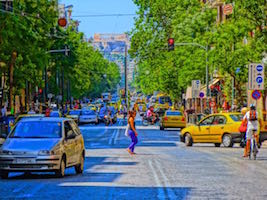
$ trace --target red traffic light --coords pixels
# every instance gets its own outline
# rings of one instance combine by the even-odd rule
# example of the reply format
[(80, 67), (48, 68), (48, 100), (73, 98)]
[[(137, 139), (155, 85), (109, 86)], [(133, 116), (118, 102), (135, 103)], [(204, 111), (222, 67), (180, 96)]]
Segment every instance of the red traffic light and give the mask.
[(42, 94), (42, 89), (39, 89), (39, 94)]
[(67, 20), (65, 18), (62, 18), (58, 19), (58, 25), (62, 27), (65, 27), (67, 24)]
[(173, 51), (174, 49), (174, 38), (169, 38), (168, 41), (168, 51)]
[(168, 41), (169, 46), (170, 45), (174, 45), (174, 39), (173, 38), (169, 38)]

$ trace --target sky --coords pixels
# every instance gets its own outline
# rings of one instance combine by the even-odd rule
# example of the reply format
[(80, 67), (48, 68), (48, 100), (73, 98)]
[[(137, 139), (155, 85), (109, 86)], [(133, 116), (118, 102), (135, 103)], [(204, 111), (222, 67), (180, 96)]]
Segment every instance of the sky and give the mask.
[(61, 0), (58, 2), (65, 4), (65, 6), (69, 5), (73, 5), (72, 19), (80, 21), (79, 31), (84, 32), (87, 38), (88, 38), (94, 35), (94, 33), (124, 33), (131, 30), (134, 25), (134, 16), (120, 16), (98, 17), (81, 17), (81, 15), (88, 15), (111, 14), (135, 14), (137, 9), (135, 5), (132, 0)]

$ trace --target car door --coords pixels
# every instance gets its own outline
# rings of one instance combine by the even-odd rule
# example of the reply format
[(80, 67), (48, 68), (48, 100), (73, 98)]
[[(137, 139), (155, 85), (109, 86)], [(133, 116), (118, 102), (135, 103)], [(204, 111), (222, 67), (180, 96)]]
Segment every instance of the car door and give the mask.
[(210, 127), (210, 134), (211, 142), (218, 143), (222, 142), (221, 141), (221, 139), (226, 127), (225, 128), (227, 120), (225, 116), (221, 115), (216, 115), (214, 118), (214, 119)]
[(75, 145), (74, 149), (75, 149), (74, 159), (77, 164), (80, 160), (79, 160), (80, 158), (80, 154), (81, 156), (84, 148), (84, 143), (83, 138), (77, 125), (77, 124), (74, 123), (76, 122), (70, 121), (70, 124), (76, 136), (75, 139)]
[(214, 116), (210, 116), (206, 118), (205, 118), (201, 121), (200, 122), (196, 127), (195, 132), (193, 134), (194, 142), (198, 142), (207, 143), (211, 141), (210, 138), (210, 126), (213, 122), (214, 118)]
[(65, 164), (68, 166), (73, 165), (75, 162), (75, 142), (76, 136), (69, 122), (70, 121), (65, 121), (64, 124), (65, 143), (65, 150), (67, 163)]

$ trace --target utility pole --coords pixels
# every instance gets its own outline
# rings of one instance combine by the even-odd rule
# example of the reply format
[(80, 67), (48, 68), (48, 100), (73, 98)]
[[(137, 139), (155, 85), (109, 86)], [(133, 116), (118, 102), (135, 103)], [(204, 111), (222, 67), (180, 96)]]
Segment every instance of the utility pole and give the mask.
[(128, 106), (128, 94), (127, 79), (127, 45), (125, 42), (125, 54), (124, 61), (124, 65), (125, 69), (124, 67), (125, 73), (124, 72), (125, 76), (125, 98), (126, 100), (127, 114), (129, 109)]

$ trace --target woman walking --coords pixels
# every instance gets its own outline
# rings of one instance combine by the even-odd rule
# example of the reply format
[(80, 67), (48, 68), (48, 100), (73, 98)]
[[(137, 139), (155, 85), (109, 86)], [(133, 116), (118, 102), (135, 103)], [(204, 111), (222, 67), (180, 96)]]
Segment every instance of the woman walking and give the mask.
[(135, 121), (136, 112), (134, 111), (129, 111), (129, 116), (128, 120), (129, 128), (129, 135), (132, 141), (130, 145), (127, 149), (127, 150), (131, 155), (135, 154), (134, 151), (135, 145), (136, 145), (138, 141), (137, 136), (138, 135), (135, 128), (135, 123), (134, 119)]

